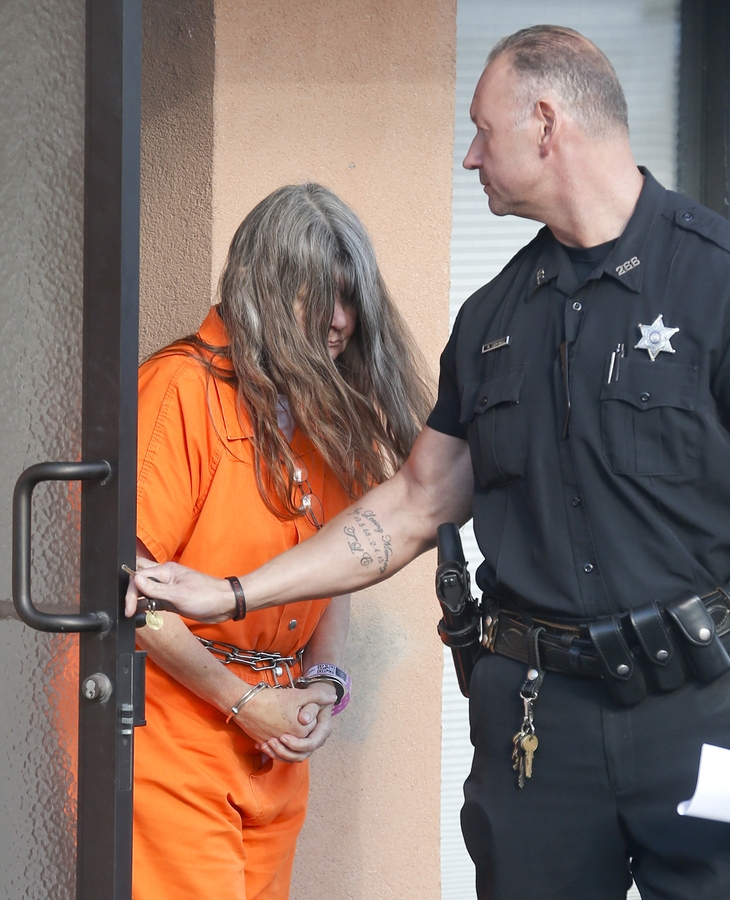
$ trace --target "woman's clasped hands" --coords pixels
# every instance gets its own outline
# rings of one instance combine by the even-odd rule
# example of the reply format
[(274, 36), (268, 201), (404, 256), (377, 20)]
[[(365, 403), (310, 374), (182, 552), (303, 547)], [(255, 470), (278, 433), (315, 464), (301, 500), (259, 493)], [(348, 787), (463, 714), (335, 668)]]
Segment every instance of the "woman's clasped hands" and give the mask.
[(272, 688), (259, 691), (232, 719), (256, 742), (257, 748), (273, 759), (290, 763), (304, 761), (324, 744), (332, 731), (332, 708), (336, 700), (336, 692), (332, 685), (325, 683), (316, 683), (303, 688)]

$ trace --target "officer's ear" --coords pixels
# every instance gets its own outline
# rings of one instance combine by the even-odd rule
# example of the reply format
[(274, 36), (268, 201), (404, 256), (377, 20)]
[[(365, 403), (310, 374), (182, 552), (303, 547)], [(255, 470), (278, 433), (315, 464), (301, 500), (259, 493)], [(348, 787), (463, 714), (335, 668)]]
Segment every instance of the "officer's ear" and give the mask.
[(549, 156), (555, 144), (562, 122), (561, 112), (555, 103), (550, 98), (544, 98), (537, 101), (535, 105), (534, 114), (538, 123), (538, 144), (541, 156)]

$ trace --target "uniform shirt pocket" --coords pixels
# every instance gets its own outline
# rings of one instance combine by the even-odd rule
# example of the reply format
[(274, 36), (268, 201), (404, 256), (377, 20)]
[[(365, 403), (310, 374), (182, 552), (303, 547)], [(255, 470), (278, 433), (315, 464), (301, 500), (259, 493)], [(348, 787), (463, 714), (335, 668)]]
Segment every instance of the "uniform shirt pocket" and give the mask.
[(693, 366), (649, 360), (627, 359), (621, 361), (619, 380), (603, 385), (601, 397), (603, 447), (612, 469), (617, 474), (652, 476), (688, 474), (692, 460), (697, 458), (698, 423), (695, 411), (698, 370)]
[(524, 364), (519, 367), (496, 373), (482, 381), (465, 383), (462, 398), (460, 421), (466, 428), (475, 476), (482, 487), (489, 488), (505, 484), (524, 475), (526, 459), (526, 435), (524, 406), (521, 402), (525, 368)]

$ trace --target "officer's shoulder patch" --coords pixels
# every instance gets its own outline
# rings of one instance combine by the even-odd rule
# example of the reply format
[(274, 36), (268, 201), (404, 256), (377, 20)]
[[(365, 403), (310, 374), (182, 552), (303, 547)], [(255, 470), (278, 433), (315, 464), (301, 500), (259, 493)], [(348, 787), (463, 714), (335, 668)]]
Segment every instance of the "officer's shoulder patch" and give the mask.
[(730, 252), (730, 221), (709, 209), (700, 205), (678, 207), (674, 211), (674, 220), (677, 225), (685, 230), (691, 231), (709, 240), (726, 251)]

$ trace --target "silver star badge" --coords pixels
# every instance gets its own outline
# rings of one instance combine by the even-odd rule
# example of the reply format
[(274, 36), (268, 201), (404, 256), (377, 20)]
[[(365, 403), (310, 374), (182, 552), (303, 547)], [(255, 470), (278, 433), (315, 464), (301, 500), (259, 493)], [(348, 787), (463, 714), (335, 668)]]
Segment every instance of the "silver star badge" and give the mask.
[(659, 315), (651, 325), (638, 324), (641, 331), (641, 340), (635, 345), (635, 349), (646, 349), (651, 360), (655, 361), (660, 352), (676, 353), (670, 342), (671, 337), (681, 329), (666, 327), (663, 322), (663, 316)]

